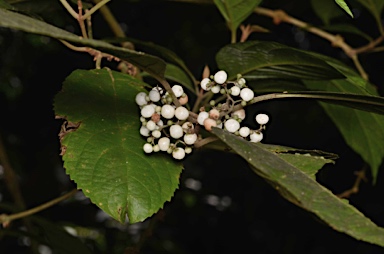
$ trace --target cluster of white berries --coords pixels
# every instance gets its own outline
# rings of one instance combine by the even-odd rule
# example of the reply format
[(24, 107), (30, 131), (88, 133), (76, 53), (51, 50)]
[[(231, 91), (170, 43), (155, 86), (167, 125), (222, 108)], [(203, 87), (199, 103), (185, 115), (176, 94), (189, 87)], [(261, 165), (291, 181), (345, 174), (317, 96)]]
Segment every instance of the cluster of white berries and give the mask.
[(183, 88), (179, 85), (173, 85), (172, 90), (181, 106), (177, 107), (172, 104), (172, 97), (160, 87), (154, 87), (149, 93), (141, 92), (136, 95), (136, 103), (141, 107), (141, 115), (140, 120), (142, 124), (140, 131), (140, 135), (147, 137), (147, 142), (143, 147), (144, 153), (149, 153), (162, 151), (167, 152), (173, 156), (176, 159), (180, 160), (184, 158), (186, 154), (191, 153), (193, 144), (197, 141), (197, 135), (194, 130), (194, 124), (187, 121), (189, 114), (189, 110), (184, 106), (188, 101), (188, 97), (184, 92)]
[(186, 154), (191, 153), (194, 143), (199, 140), (197, 124), (203, 126), (207, 131), (211, 131), (213, 127), (223, 128), (229, 132), (253, 142), (259, 142), (263, 139), (263, 135), (262, 131), (269, 120), (268, 114), (258, 114), (255, 121), (261, 126), (256, 130), (252, 130), (245, 126), (241, 127), (240, 124), (245, 118), (245, 110), (241, 108), (252, 102), (254, 96), (254, 92), (246, 86), (246, 81), (239, 74), (236, 81), (228, 81), (226, 72), (221, 70), (209, 78), (204, 78), (200, 83), (202, 89), (216, 94), (220, 94), (224, 95), (224, 102), (216, 104), (215, 100), (210, 101), (209, 111), (202, 107), (196, 119), (192, 116), (190, 118), (190, 111), (184, 106), (188, 101), (188, 97), (180, 85), (173, 85), (172, 90), (179, 102), (180, 106), (174, 106), (172, 97), (160, 87), (154, 87), (149, 93), (141, 92), (136, 95), (136, 102), (139, 106), (141, 110), (141, 115), (140, 120), (142, 124), (140, 130), (140, 134), (147, 138), (147, 142), (143, 147), (144, 153), (149, 153), (162, 151), (172, 154), (173, 158), (180, 160), (184, 158)]
[(268, 114), (258, 114), (256, 117), (256, 121), (260, 126), (260, 128), (256, 130), (252, 130), (248, 127), (245, 126), (241, 127), (240, 124), (245, 118), (245, 111), (243, 108), (235, 110), (239, 104), (243, 107), (252, 102), (254, 96), (254, 92), (246, 86), (246, 80), (239, 75), (238, 76), (236, 81), (227, 81), (227, 73), (222, 70), (209, 78), (204, 78), (200, 83), (202, 89), (206, 91), (210, 91), (215, 94), (219, 93), (227, 96), (225, 103), (217, 103), (213, 99), (210, 103), (211, 109), (207, 112), (203, 107), (196, 120), (199, 124), (204, 126), (207, 131), (211, 131), (212, 127), (223, 128), (229, 132), (247, 139), (252, 142), (259, 142), (263, 139), (263, 135), (262, 131), (269, 120)]

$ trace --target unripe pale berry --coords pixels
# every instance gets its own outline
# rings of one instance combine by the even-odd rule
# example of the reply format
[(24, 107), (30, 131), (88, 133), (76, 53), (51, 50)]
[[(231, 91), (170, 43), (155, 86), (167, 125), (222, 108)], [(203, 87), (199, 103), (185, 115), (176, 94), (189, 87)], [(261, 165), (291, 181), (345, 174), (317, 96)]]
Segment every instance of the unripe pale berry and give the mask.
[(185, 134), (184, 137), (184, 142), (188, 145), (192, 145), (196, 142), (197, 138), (197, 134), (193, 133), (194, 134)]
[(200, 112), (198, 116), (197, 121), (200, 125), (204, 125), (204, 120), (208, 118), (209, 116), (208, 112), (202, 111), (204, 112)]
[(241, 88), (240, 96), (243, 100), (247, 102), (253, 99), (254, 97), (254, 93), (251, 89), (247, 88), (243, 88), (242, 90)]
[(244, 109), (240, 109), (238, 110), (233, 112), (232, 115), (233, 116), (237, 116), (239, 119), (244, 120), (246, 115), (245, 112), (245, 110)]
[(183, 105), (187, 104), (188, 102), (188, 95), (184, 95), (186, 96), (182, 96), (178, 99), (180, 104)]
[(186, 154), (190, 154), (192, 152), (192, 148), (191, 147), (187, 147), (184, 149)]
[(151, 90), (149, 93), (149, 99), (153, 102), (158, 102), (161, 98), (160, 93), (156, 90)]
[(175, 139), (178, 139), (182, 137), (184, 133), (182, 127), (179, 125), (172, 125), (169, 130), (170, 132), (170, 136)]
[(216, 120), (214, 120), (210, 118), (206, 118), (204, 121), (204, 126), (207, 131), (211, 131), (212, 129), (212, 127), (216, 127), (217, 125), (217, 124)]
[(164, 118), (168, 119), (172, 119), (174, 117), (175, 111), (174, 107), (170, 105), (163, 105), (162, 109), (161, 110), (161, 114)]
[(184, 122), (182, 126), (183, 130), (185, 130), (188, 134), (188, 130), (193, 129), (194, 129), (194, 125), (190, 122), (185, 122), (185, 124)]
[(156, 123), (153, 121), (151, 120), (147, 122), (146, 127), (147, 129), (151, 131), (155, 130), (156, 126)]
[(158, 128), (159, 127), (162, 127), (164, 124), (162, 120), (159, 120), (157, 123)]
[(151, 104), (149, 105), (144, 106), (141, 110), (141, 115), (146, 118), (147, 118), (151, 117), (154, 112), (155, 114), (155, 109)]
[(222, 84), (226, 82), (227, 78), (227, 73), (225, 71), (221, 70), (222, 71), (218, 71), (214, 76), (214, 81), (218, 84)]
[(151, 144), (147, 143), (145, 145), (144, 143), (143, 149), (145, 153), (152, 153), (153, 149), (153, 146)]
[(208, 78), (204, 78), (200, 83), (201, 88), (206, 91), (208, 91), (212, 88), (208, 87), (208, 84), (212, 81)]
[(154, 145), (153, 148), (154, 153), (155, 152), (159, 152), (160, 150), (159, 145)]
[(260, 114), (256, 115), (256, 119), (255, 117), (257, 123), (261, 125), (266, 125), (264, 124), (268, 123), (269, 119), (269, 116), (265, 114)]
[(173, 158), (174, 158), (178, 160), (182, 160), (185, 156), (185, 150), (183, 148), (177, 147), (179, 148), (174, 149), (172, 153)]
[(167, 151), (169, 149), (170, 143), (170, 139), (167, 137), (163, 137), (158, 140), (159, 149), (162, 151)]
[(189, 117), (189, 113), (188, 109), (184, 108), (186, 107), (180, 106), (176, 108), (175, 113), (176, 118), (180, 120), (185, 120)]
[(234, 86), (230, 88), (231, 92), (231, 95), (236, 96), (238, 96), (240, 94), (240, 90), (241, 90), (238, 86)]
[(239, 131), (240, 126), (239, 122), (233, 119), (230, 119), (226, 121), (224, 125), (227, 131), (231, 133), (233, 133), (237, 131), (238, 129)]
[(148, 95), (144, 92), (141, 92), (137, 94), (135, 98), (136, 103), (140, 106), (146, 105), (147, 103), (146, 96)]
[(172, 88), (172, 90), (176, 97), (178, 98), (183, 95), (184, 91), (182, 87), (183, 86), (178, 85), (174, 85)]
[(239, 135), (243, 137), (248, 137), (250, 133), (250, 129), (247, 127), (241, 127), (239, 130)]
[(211, 90), (212, 92), (216, 94), (219, 93), (221, 88), (220, 85), (216, 85), (212, 87)]
[(140, 134), (143, 136), (148, 137), (149, 136), (149, 132), (150, 132), (145, 126), (141, 126), (140, 130)]
[(240, 78), (237, 82), (240, 86), (244, 86), (246, 84), (246, 80), (244, 78)]
[(255, 132), (251, 134), (250, 137), (250, 141), (255, 143), (260, 142), (263, 138), (263, 133), (259, 132)]

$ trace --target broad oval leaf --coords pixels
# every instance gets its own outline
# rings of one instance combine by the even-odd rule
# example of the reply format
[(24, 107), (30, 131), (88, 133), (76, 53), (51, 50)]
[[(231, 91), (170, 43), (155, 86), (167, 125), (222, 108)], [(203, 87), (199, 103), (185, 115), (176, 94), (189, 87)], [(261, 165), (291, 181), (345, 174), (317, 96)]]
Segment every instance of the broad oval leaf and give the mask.
[(120, 222), (124, 222), (127, 214), (130, 223), (142, 221), (158, 211), (166, 201), (170, 200), (178, 185), (182, 166), (166, 156), (155, 154), (148, 156), (144, 154), (143, 149), (145, 142), (139, 134), (140, 123), (139, 116), (139, 109), (135, 101), (135, 97), (138, 92), (143, 91), (145, 84), (127, 75), (105, 70), (97, 70), (91, 71), (77, 70), (66, 79), (62, 90), (55, 98), (54, 108), (57, 115), (64, 116), (71, 123), (81, 123), (77, 130), (66, 133), (62, 141), (62, 146), (67, 149), (63, 157), (66, 171), (84, 193), (94, 203), (107, 213)]
[(261, 0), (213, 0), (222, 15), (226, 21), (233, 34), (237, 30), (238, 26), (246, 19), (261, 2)]
[(90, 47), (112, 55), (127, 61), (157, 77), (163, 78), (165, 70), (165, 62), (159, 58), (154, 56), (120, 47), (117, 47), (105, 42), (91, 39), (85, 39), (39, 20), (34, 19), (27, 16), (2, 9), (0, 9), (0, 27), (12, 28), (26, 32), (42, 35)]
[(213, 128), (212, 133), (225, 143), (248, 162), (253, 167), (255, 172), (266, 180), (287, 199), (306, 210), (313, 213), (320, 219), (334, 229), (349, 235), (357, 239), (384, 247), (384, 229), (377, 226), (354, 207), (348, 204), (334, 195), (327, 189), (315, 181), (312, 176), (306, 174), (291, 164), (280, 158), (275, 154), (263, 148), (260, 145), (252, 143), (218, 128)]
[(216, 60), (219, 68), (227, 71), (230, 78), (235, 78), (237, 74), (242, 74), (247, 80), (272, 78), (276, 79), (328, 79), (343, 78), (344, 76), (323, 60), (315, 56), (310, 54), (306, 51), (296, 49), (274, 42), (252, 41), (228, 45), (221, 49), (216, 56)]

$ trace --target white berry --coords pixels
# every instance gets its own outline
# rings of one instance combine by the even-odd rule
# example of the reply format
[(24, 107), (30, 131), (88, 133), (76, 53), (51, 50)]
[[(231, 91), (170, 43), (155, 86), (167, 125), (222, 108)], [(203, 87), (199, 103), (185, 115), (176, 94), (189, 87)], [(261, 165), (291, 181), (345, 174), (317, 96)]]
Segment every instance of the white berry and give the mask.
[(221, 88), (220, 85), (216, 85), (212, 87), (211, 90), (212, 92), (216, 94), (219, 93)]
[(177, 98), (178, 98), (183, 95), (184, 91), (182, 87), (183, 86), (178, 85), (174, 85), (172, 88), (172, 90)]
[(265, 114), (260, 114), (256, 115), (256, 119), (255, 117), (257, 123), (261, 125), (266, 125), (264, 124), (268, 123), (269, 119), (269, 116)]
[(209, 78), (204, 78), (200, 83), (201, 88), (206, 91), (208, 91), (212, 88), (208, 87), (210, 88), (207, 87), (208, 85), (211, 81)]
[(141, 110), (141, 115), (146, 118), (148, 118), (152, 116), (155, 112), (155, 109), (151, 104), (149, 105), (144, 106)]
[(240, 109), (238, 110), (233, 112), (232, 115), (233, 116), (237, 116), (239, 119), (244, 120), (246, 115), (245, 112), (245, 110), (244, 109)]
[(254, 93), (251, 89), (247, 88), (243, 88), (242, 90), (241, 88), (240, 96), (243, 100), (247, 102), (253, 99), (254, 97)]
[(222, 84), (226, 82), (227, 78), (227, 73), (225, 71), (221, 70), (222, 71), (218, 71), (214, 76), (214, 81), (218, 84)]
[(211, 109), (209, 112), (209, 117), (215, 120), (217, 120), (220, 116), (220, 112), (216, 109)]
[(162, 151), (167, 151), (170, 145), (170, 139), (167, 137), (163, 137), (161, 138), (160, 138), (158, 142), (159, 148)]
[(248, 137), (250, 133), (250, 129), (247, 127), (241, 127), (239, 131), (240, 136), (244, 137)]
[(168, 119), (172, 119), (174, 117), (175, 111), (174, 107), (170, 105), (163, 105), (162, 109), (161, 110), (161, 114), (164, 118)]
[(185, 153), (188, 154), (190, 154), (192, 152), (192, 148), (190, 147), (186, 147), (185, 149)]
[(239, 131), (240, 126), (239, 122), (233, 119), (230, 119), (226, 121), (224, 125), (227, 131), (231, 133), (233, 133), (237, 131), (238, 129)]
[(149, 99), (153, 102), (158, 102), (161, 98), (159, 91), (155, 89), (154, 89), (150, 91), (149, 94)]
[(189, 110), (182, 106), (180, 106), (176, 108), (175, 113), (176, 118), (182, 121), (182, 120), (186, 120), (189, 116)]
[(147, 143), (143, 146), (143, 149), (146, 154), (147, 153), (152, 153), (153, 149), (153, 146), (151, 144)]
[(157, 139), (158, 138), (162, 137), (161, 136), (161, 132), (159, 130), (155, 130), (153, 131), (152, 132), (152, 136)]
[(179, 125), (172, 125), (169, 130), (170, 132), (170, 136), (175, 139), (178, 139), (182, 137), (184, 133), (182, 127)]
[(156, 152), (160, 151), (159, 145), (154, 145), (153, 147), (153, 151)]
[(242, 86), (246, 84), (246, 80), (244, 78), (240, 78), (237, 82), (240, 86)]
[(154, 121), (151, 120), (147, 122), (146, 127), (147, 129), (151, 131), (155, 130), (157, 125), (156, 124)]
[(204, 120), (208, 118), (209, 117), (209, 113), (204, 111), (202, 112), (200, 112), (198, 116), (197, 121), (200, 125), (204, 125)]
[(143, 126), (141, 126), (140, 130), (140, 134), (143, 136), (148, 137), (149, 136), (149, 132), (150, 132), (147, 127)]
[(192, 145), (196, 142), (197, 138), (197, 134), (193, 133), (194, 134), (185, 134), (184, 137), (184, 142), (188, 145)]
[(238, 86), (234, 86), (230, 88), (231, 92), (231, 95), (236, 96), (238, 96), (240, 93), (240, 88)]
[(173, 158), (177, 159), (178, 160), (182, 160), (185, 156), (185, 152), (183, 148), (175, 148), (177, 149), (173, 150), (172, 154)]
[(263, 138), (263, 133), (259, 132), (255, 132), (251, 134), (250, 137), (250, 141), (255, 143), (260, 142)]
[(189, 131), (187, 130), (194, 129), (194, 125), (190, 122), (185, 122), (185, 124), (184, 122), (182, 126), (183, 130), (185, 130), (187, 132)]
[(140, 106), (142, 106), (146, 104), (147, 104), (147, 102), (146, 98), (147, 94), (145, 92), (141, 92), (137, 94), (135, 99), (136, 103)]

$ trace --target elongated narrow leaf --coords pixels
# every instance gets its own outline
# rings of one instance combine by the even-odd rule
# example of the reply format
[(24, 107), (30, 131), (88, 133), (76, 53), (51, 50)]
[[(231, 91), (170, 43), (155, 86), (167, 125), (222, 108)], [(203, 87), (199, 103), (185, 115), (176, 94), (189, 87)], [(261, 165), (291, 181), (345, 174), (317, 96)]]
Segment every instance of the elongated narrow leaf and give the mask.
[(57, 115), (63, 116), (72, 123), (81, 123), (77, 130), (67, 133), (62, 140), (62, 144), (66, 151), (63, 157), (66, 171), (84, 193), (94, 203), (118, 221), (124, 222), (127, 215), (131, 223), (142, 221), (159, 210), (165, 202), (170, 200), (179, 182), (179, 177), (182, 167), (166, 156), (159, 154), (148, 156), (143, 152), (144, 141), (139, 133), (140, 124), (139, 111), (134, 98), (138, 92), (143, 90), (145, 84), (127, 75), (105, 70), (91, 71), (76, 70), (64, 82), (63, 90), (56, 96), (54, 107)]
[(347, 13), (353, 18), (353, 15), (350, 9), (347, 4), (344, 0), (335, 0), (336, 3)]
[(0, 8), (0, 27), (10, 28), (40, 35), (48, 36), (57, 39), (64, 40), (81, 45), (87, 46), (115, 56), (119, 58), (127, 61), (141, 68), (149, 73), (158, 77), (163, 77), (165, 70), (165, 62), (159, 58), (154, 56), (119, 47), (114, 46), (108, 43), (96, 40), (85, 39), (61, 29), (43, 22), (18, 13), (11, 12)]
[(188, 89), (190, 91), (194, 93), (195, 90), (194, 85), (191, 81), (189, 77), (187, 75), (182, 69), (175, 65), (169, 64), (167, 64), (165, 73), (165, 77), (170, 80), (178, 83), (182, 85)]
[(237, 74), (242, 74), (247, 80), (273, 78), (276, 79), (328, 79), (343, 78), (344, 76), (323, 60), (305, 51), (289, 47), (275, 42), (250, 41), (248, 42), (228, 45), (221, 49), (216, 56), (216, 60), (219, 68), (227, 71), (230, 78), (235, 78)]
[(221, 129), (213, 128), (212, 132), (225, 143), (248, 162), (252, 166), (257, 174), (264, 178), (287, 199), (306, 210), (314, 214), (321, 220), (334, 229), (349, 235), (359, 240), (382, 246), (384, 246), (384, 229), (377, 226), (354, 207), (348, 204), (334, 195), (327, 189), (316, 182), (312, 176), (306, 174), (281, 158), (257, 144), (254, 144), (227, 132)]
[(261, 0), (214, 0), (214, 2), (218, 8), (220, 12), (226, 21), (231, 31), (235, 32), (241, 23), (253, 12), (254, 8), (258, 6), (261, 2)]

